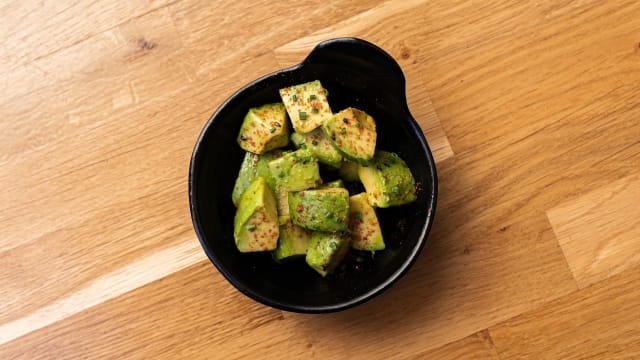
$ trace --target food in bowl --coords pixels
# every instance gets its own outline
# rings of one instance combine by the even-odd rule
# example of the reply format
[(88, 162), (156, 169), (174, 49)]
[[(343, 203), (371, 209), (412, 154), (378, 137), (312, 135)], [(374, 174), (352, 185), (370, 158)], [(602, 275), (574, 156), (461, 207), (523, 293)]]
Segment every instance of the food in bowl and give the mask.
[[(375, 209), (403, 205), (416, 201), (416, 184), (410, 169), (397, 154), (376, 148), (377, 135), (375, 119), (362, 110), (350, 106), (333, 114), (328, 99), (328, 91), (316, 80), (280, 89), (279, 94), (283, 103), (271, 103), (251, 108), (246, 113), (237, 137), (237, 144), (246, 151), (231, 196), (236, 209), (233, 233), (237, 249), (241, 252), (270, 251), (274, 260), (278, 262), (296, 261), (302, 257), (308, 265), (323, 277), (331, 273), (341, 262), (349, 250), (374, 252), (385, 250), (385, 243)], [(324, 181), (336, 177), (335, 181)]]

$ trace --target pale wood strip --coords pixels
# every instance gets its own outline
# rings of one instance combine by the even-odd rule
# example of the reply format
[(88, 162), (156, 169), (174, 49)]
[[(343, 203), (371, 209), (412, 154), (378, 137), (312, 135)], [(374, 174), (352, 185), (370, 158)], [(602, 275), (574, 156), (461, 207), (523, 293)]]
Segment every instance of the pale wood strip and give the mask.
[(640, 175), (626, 177), (571, 201), (566, 202), (546, 212), (578, 285), (582, 288), (607, 278), (640, 263)]
[(90, 283), (83, 286), (67, 296), (55, 300), (27, 315), (0, 325), (0, 345), (1, 345), (77, 313), (110, 299), (118, 296), (151, 282), (169, 275), (206, 258), (199, 244), (195, 239), (187, 241), (151, 254), (113, 271), (95, 278)]
[(80, 358), (97, 359), (107, 358), (124, 359), (182, 358), (187, 359), (233, 359), (257, 357), (274, 358), (279, 354), (284, 358), (301, 358), (312, 353), (303, 337), (291, 332), (287, 326), (282, 326), (282, 312), (259, 304), (240, 294), (222, 278), (208, 261), (201, 261), (196, 264), (156, 281), (68, 317), (0, 346), (0, 359), (76, 359)]
[(416, 360), (420, 359), (455, 360), (500, 360), (490, 335), (487, 330), (483, 330), (474, 334), (459, 340), (447, 344), (436, 349), (432, 350), (407, 358)]
[(536, 310), (524, 314), (492, 327), (488, 329), (501, 359), (564, 359), (568, 360), (589, 359), (640, 359), (640, 272), (638, 266), (629, 269), (610, 278), (550, 303)]

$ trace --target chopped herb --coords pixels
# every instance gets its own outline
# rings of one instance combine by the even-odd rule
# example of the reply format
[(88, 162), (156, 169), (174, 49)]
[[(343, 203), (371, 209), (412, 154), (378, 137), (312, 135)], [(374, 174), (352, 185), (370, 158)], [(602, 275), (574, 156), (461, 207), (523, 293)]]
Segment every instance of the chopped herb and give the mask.
[(306, 149), (307, 147), (306, 143), (301, 143), (300, 148), (302, 149)]
[(347, 130), (347, 129), (343, 127), (342, 129), (341, 127), (341, 134), (344, 134), (342, 135), (346, 134)]
[(269, 133), (274, 133), (276, 130), (275, 126), (274, 128), (273, 126), (269, 131), (271, 132)]
[(316, 140), (312, 140), (311, 144), (312, 142), (312, 146), (313, 144), (314, 146), (318, 145), (318, 142)]
[(305, 120), (307, 119), (307, 115), (306, 112), (300, 111), (298, 115), (299, 115), (299, 119), (301, 120)]
[(310, 100), (316, 100), (317, 96), (316, 98), (316, 95), (312, 94), (311, 96), (310, 94)]
[(329, 93), (327, 89), (323, 89), (324, 91), (324, 95), (327, 96), (329, 95)]
[(355, 125), (358, 129), (361, 125), (360, 122), (356, 122)]
[(295, 93), (292, 97), (292, 100), (295, 102), (297, 102), (297, 96)]
[(284, 178), (285, 176), (286, 175), (282, 172), (281, 171), (278, 175), (279, 178)]
[(312, 113), (318, 113), (319, 111), (317, 108), (313, 107), (312, 109)]
[(354, 211), (354, 215), (353, 213), (355, 219), (361, 220), (362, 218), (362, 213), (357, 211), (355, 213)]
[(247, 230), (252, 232), (256, 230), (257, 226), (254, 224), (252, 224), (248, 226), (247, 229)]

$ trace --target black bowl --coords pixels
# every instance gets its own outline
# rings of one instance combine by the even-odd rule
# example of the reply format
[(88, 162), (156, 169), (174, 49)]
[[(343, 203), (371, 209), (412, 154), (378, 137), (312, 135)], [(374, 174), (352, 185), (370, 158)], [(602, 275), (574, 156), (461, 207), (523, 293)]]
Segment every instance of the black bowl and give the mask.
[[(260, 78), (244, 86), (223, 103), (209, 119), (196, 143), (191, 160), (189, 178), (190, 210), (195, 231), (207, 256), (228, 281), (244, 294), (266, 305), (289, 311), (315, 313), (338, 311), (364, 302), (385, 290), (408, 270), (423, 247), (435, 214), (437, 187), (436, 169), (432, 155), (421, 131), (409, 111), (406, 101), (404, 76), (399, 66), (390, 55), (371, 43), (356, 38), (340, 38), (323, 42), (317, 45), (302, 63)], [(269, 253), (240, 253), (235, 246), (233, 236), (233, 220), (235, 209), (231, 200), (231, 194), (244, 152), (235, 142), (242, 119), (249, 108), (279, 100), (279, 88), (319, 79), (329, 93), (329, 101), (334, 112), (350, 106), (362, 109), (374, 117), (377, 124), (378, 138), (377, 149), (396, 152), (409, 165), (418, 185), (417, 202), (398, 207), (377, 210), (387, 248), (374, 254), (352, 251), (335, 273), (323, 278), (305, 264), (303, 260), (282, 265), (273, 261)]]

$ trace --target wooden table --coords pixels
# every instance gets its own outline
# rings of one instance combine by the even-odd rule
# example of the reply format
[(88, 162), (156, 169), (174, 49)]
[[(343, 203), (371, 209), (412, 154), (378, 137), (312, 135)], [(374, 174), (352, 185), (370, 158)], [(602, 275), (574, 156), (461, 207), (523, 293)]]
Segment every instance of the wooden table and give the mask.
[[(183, 0), (47, 2), (9, 0), (0, 5), (0, 93), (0, 359), (97, 358), (456, 359), (640, 359), (640, 1), (380, 1), (312, 0), (304, 2)], [(440, 177), (440, 194), (436, 221), (427, 246), (410, 272), (389, 291), (370, 302), (350, 310), (323, 316), (287, 313), (263, 306), (238, 293), (208, 262), (192, 230), (187, 199), (188, 164), (194, 142), (209, 115), (237, 88), (257, 77), (300, 61), (318, 41), (339, 36), (358, 36), (382, 46), (398, 60), (407, 76), (410, 106), (434, 150)]]

